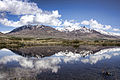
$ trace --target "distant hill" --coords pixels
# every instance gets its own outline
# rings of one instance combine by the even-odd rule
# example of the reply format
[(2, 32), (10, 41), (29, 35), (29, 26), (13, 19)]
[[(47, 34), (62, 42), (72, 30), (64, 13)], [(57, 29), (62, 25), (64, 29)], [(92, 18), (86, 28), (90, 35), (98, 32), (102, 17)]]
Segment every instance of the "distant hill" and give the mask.
[(0, 36), (4, 36), (4, 34), (0, 32)]
[(1, 35), (2, 35), (1, 31), (0, 34)]
[(26, 37), (41, 38), (57, 38), (72, 39), (117, 39), (117, 37), (115, 36), (105, 35), (100, 33), (100, 32), (84, 27), (79, 28), (81, 29), (71, 31), (67, 30), (61, 31), (49, 26), (41, 25), (24, 25), (26, 26), (22, 26), (15, 29), (8, 33), (8, 35), (20, 37)]

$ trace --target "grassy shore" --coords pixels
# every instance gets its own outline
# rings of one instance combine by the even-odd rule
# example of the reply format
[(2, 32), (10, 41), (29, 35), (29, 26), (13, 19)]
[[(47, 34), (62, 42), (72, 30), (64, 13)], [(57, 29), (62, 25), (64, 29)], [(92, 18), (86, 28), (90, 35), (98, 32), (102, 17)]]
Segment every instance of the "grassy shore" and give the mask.
[(35, 46), (50, 45), (60, 45), (71, 46), (75, 46), (76, 47), (80, 45), (92, 45), (107, 46), (120, 46), (120, 40), (75, 40), (77, 39), (73, 40), (68, 40), (62, 39), (48, 38), (44, 39), (34, 38), (27, 38), (13, 37), (0, 37), (0, 48), (5, 48), (14, 47), (18, 47), (31, 46)]

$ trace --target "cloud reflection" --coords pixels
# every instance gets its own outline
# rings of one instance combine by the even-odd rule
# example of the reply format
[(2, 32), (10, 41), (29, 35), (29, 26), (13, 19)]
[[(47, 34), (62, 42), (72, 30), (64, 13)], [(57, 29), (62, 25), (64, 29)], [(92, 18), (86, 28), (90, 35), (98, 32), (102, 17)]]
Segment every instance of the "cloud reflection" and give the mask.
[[(12, 55), (5, 56), (1, 58), (0, 59), (0, 64), (7, 64), (7, 63), (15, 61), (19, 63), (19, 65), (25, 68), (28, 68), (41, 71), (46, 69), (50, 69), (53, 72), (57, 72), (60, 67), (60, 65), (59, 64), (63, 62), (64, 63), (69, 63), (77, 61), (81, 61), (83, 63), (87, 63), (94, 64), (101, 60), (105, 59), (109, 59), (113, 56), (118, 56), (120, 55), (119, 50), (120, 52), (120, 48), (111, 48), (109, 49), (105, 49), (98, 52), (94, 54), (86, 55), (88, 56), (84, 57), (82, 56), (86, 54), (87, 53), (82, 54), (78, 54), (70, 52), (59, 52), (54, 55), (49, 57), (39, 58), (40, 59), (35, 58), (31, 58), (23, 57), (19, 55), (14, 55), (16, 54)], [(8, 50), (7, 52), (9, 52)]]
[[(93, 54), (88, 57), (84, 59), (82, 59), (80, 60), (84, 63), (96, 64), (99, 60), (100, 61), (104, 59), (109, 59), (114, 56), (119, 56), (120, 54), (120, 48), (111, 48), (107, 49), (104, 49), (100, 51), (95, 53), (96, 54)], [(117, 52), (117, 53), (116, 54), (116, 52)]]

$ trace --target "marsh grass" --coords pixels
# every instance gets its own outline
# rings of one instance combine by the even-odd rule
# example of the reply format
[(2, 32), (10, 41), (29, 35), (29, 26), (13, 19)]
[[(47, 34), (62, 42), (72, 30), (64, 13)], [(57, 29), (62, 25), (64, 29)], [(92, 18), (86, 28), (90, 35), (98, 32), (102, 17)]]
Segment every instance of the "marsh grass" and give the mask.
[(61, 39), (51, 38), (42, 39), (36, 38), (27, 38), (13, 37), (0, 37), (0, 48), (18, 47), (31, 46), (36, 46), (51, 45), (62, 45), (69, 46), (78, 47), (80, 45), (93, 45), (98, 46), (96, 45), (103, 46), (120, 46), (120, 40), (76, 40), (78, 39), (72, 40)]

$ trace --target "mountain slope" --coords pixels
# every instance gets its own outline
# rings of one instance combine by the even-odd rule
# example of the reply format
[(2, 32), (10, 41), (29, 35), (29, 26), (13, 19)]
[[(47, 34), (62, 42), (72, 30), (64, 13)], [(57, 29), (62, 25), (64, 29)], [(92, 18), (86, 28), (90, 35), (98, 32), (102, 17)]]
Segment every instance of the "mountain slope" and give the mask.
[(1, 31), (0, 34), (1, 35), (2, 35)]
[(4, 36), (4, 34), (0, 32), (0, 36)]
[(85, 27), (81, 27), (80, 29), (74, 30), (71, 31), (67, 30), (66, 29), (61, 31), (56, 29), (49, 26), (39, 25), (27, 25), (20, 27), (13, 30), (9, 33), (8, 34), (8, 35), (20, 37), (27, 37), (42, 38), (57, 38), (72, 39), (113, 39), (117, 37), (112, 36), (104, 35), (97, 31), (90, 29), (89, 29)]
[(9, 33), (7, 34), (16, 36), (21, 37), (29, 37), (42, 38), (52, 38), (50, 37), (55, 38), (66, 37), (66, 35), (64, 35), (64, 32), (61, 32), (51, 27), (42, 25), (33, 25), (35, 26), (31, 25), (26, 25), (15, 29)]

